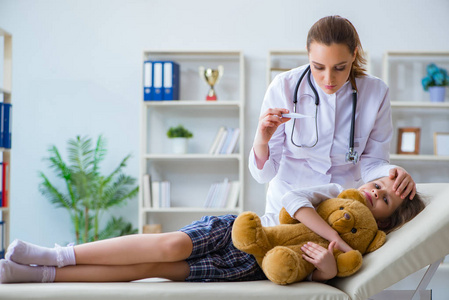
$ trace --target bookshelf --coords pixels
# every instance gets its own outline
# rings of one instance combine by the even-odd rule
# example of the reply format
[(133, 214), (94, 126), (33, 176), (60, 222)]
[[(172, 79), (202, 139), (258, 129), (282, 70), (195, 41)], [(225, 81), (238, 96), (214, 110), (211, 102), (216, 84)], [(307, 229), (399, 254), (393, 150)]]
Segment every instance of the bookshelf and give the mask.
[[(3, 70), (2, 74), (3, 78), (3, 83), (0, 87), (0, 96), (4, 103), (12, 103), (12, 91), (11, 87), (12, 77), (12, 35), (6, 31), (0, 28), (0, 43), (3, 47), (3, 55), (1, 63), (3, 66)], [(5, 195), (5, 190), (8, 191), (8, 203), (0, 208), (1, 222), (2, 222), (1, 226), (2, 232), (0, 232), (2, 238), (0, 241), (4, 243), (0, 247), (0, 251), (4, 251), (9, 244), (10, 236), (10, 197), (9, 193), (10, 187), (10, 171), (2, 175), (2, 179), (5, 183), (3, 187), (2, 194)], [(10, 170), (11, 155), (9, 148), (0, 148), (3, 164), (7, 163)], [(1, 257), (5, 253), (0, 253)], [(5, 174), (5, 178), (3, 178)]]
[[(449, 52), (439, 51), (386, 51), (383, 57), (383, 80), (389, 85), (391, 102), (394, 133), (390, 150), (392, 163), (402, 166), (410, 173), (416, 182), (449, 182), (449, 156), (436, 155), (434, 151), (434, 132), (449, 132), (449, 99), (447, 94), (444, 102), (430, 102), (429, 93), (424, 91), (421, 82), (422, 78), (426, 75), (426, 68), (429, 63), (434, 63), (449, 71)], [(420, 127), (420, 138), (418, 150), (418, 154), (398, 154), (398, 128)]]
[[(244, 155), (243, 151), (245, 94), (244, 85), (244, 59), (241, 51), (155, 51), (149, 50), (143, 52), (143, 61), (175, 61), (180, 67), (179, 75), (180, 81), (179, 100), (167, 101), (143, 101), (143, 91), (141, 99), (141, 138), (139, 214), (139, 229), (141, 233), (144, 225), (160, 224), (163, 232), (176, 230), (206, 215), (237, 214), (243, 211), (244, 169)], [(238, 202), (230, 207), (205, 207), (206, 199), (213, 184), (222, 182), (226, 179), (239, 183)], [(151, 199), (150, 206), (144, 198), (143, 186), (144, 178), (149, 173), (152, 182), (170, 181), (170, 207), (162, 207), (155, 204), (156, 199)], [(210, 154), (210, 148), (221, 126), (229, 128), (239, 128), (240, 132), (236, 149), (230, 154)], [(174, 154), (171, 148), (171, 140), (165, 135), (169, 127), (182, 125), (194, 134), (188, 142), (188, 150), (186, 154)], [(214, 101), (205, 101), (209, 87), (199, 76), (199, 66), (216, 69), (221, 64), (225, 72), (215, 87), (218, 99)]]

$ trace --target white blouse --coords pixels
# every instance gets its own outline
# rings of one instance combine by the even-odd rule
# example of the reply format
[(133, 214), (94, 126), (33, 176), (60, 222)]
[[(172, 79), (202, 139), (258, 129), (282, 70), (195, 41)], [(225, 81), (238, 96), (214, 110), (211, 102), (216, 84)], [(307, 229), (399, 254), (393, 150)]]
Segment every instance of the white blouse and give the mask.
[[(281, 200), (282, 205), (292, 217), (299, 209), (304, 207), (315, 208), (322, 202), (328, 199), (332, 198), (336, 198), (344, 189), (341, 185), (333, 183), (328, 184), (299, 189), (287, 192)], [(279, 224), (278, 215), (279, 214), (269, 213), (261, 217), (261, 221), (263, 226), (273, 226)]]
[[(389, 169), (396, 167), (389, 164), (389, 154), (392, 129), (391, 111), (388, 88), (384, 82), (372, 75), (356, 78), (358, 93), (355, 124), (354, 147), (361, 159), (355, 165), (351, 162), (345, 162), (345, 156), (348, 151), (352, 110), (352, 87), (348, 80), (336, 93), (329, 95), (323, 92), (311, 75), (311, 80), (320, 97), (317, 114), (318, 142), (313, 148), (299, 147), (292, 144), (291, 137), (293, 126), (293, 119), (279, 126), (269, 142), (269, 158), (260, 171), (257, 167), (253, 148), (251, 150), (249, 160), (249, 169), (255, 180), (260, 183), (269, 183), (265, 213), (277, 215), (282, 207), (281, 199), (287, 192), (301, 188), (337, 182), (345, 188), (356, 188), (366, 182), (388, 175)], [(268, 88), (261, 109), (261, 115), (269, 108), (286, 108), (293, 112), (293, 95), (297, 81), (307, 66), (302, 66), (276, 76)], [(316, 139), (315, 118), (296, 119), (293, 139), (297, 145), (312, 145)], [(312, 91), (305, 76), (299, 88), (296, 112), (315, 117), (315, 102)]]

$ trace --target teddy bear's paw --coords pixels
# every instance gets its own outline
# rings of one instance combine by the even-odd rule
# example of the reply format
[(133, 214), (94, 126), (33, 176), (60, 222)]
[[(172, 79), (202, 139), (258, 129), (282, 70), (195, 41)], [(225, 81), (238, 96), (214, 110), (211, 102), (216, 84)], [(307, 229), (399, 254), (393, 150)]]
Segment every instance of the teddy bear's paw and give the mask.
[(337, 276), (340, 277), (346, 277), (351, 275), (355, 273), (359, 270), (362, 265), (362, 257), (361, 253), (357, 250), (353, 250), (345, 253), (343, 253), (337, 256), (337, 267), (338, 271)]
[(283, 206), (279, 214), (279, 218), (280, 224), (296, 224), (300, 222), (296, 219), (290, 216), (290, 215), (286, 210)]
[(264, 258), (262, 264), (262, 268), (268, 279), (277, 284), (284, 285), (296, 282), (302, 281), (313, 268), (307, 271), (306, 261), (302, 258), (301, 254), (285, 246), (277, 246), (268, 252)]
[(270, 244), (261, 224), (261, 220), (255, 213), (251, 212), (244, 212), (238, 216), (234, 222), (232, 232), (232, 239), (234, 246), (240, 250), (253, 255), (257, 257), (263, 257), (270, 248), (271, 250)]

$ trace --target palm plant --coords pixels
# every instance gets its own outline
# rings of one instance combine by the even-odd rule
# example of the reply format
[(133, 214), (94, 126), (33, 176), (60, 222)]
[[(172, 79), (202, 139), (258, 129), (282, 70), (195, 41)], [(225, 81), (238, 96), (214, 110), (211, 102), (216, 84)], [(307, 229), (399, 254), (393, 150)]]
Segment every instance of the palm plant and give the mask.
[(49, 166), (55, 173), (57, 177), (63, 180), (65, 192), (61, 192), (61, 188), (50, 182), (49, 178), (41, 171), (40, 176), (42, 181), (39, 187), (42, 194), (46, 197), (57, 207), (65, 208), (69, 213), (74, 229), (77, 244), (128, 234), (136, 233), (138, 231), (132, 228), (131, 223), (125, 221), (121, 218), (111, 218), (104, 230), (100, 231), (100, 221), (103, 214), (111, 207), (122, 204), (127, 200), (137, 196), (139, 186), (135, 186), (136, 179), (123, 174), (122, 170), (131, 156), (126, 156), (110, 174), (105, 176), (100, 173), (99, 165), (105, 159), (106, 151), (105, 139), (100, 135), (97, 140), (94, 148), (92, 148), (92, 140), (87, 137), (77, 137), (68, 141), (68, 164), (64, 161), (57, 147), (51, 146), (49, 150), (50, 156), (44, 159), (49, 162)]

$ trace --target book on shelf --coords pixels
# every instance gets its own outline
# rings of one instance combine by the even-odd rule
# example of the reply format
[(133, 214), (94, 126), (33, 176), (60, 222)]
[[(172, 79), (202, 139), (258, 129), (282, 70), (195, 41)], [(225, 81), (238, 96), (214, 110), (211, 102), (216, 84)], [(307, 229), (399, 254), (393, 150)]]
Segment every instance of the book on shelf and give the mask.
[(214, 139), (209, 151), (209, 154), (214, 154), (217, 148), (219, 143), (220, 143), (222, 136), (224, 133), (226, 129), (226, 127), (222, 126), (218, 129), (218, 131)]
[(152, 207), (152, 194), (151, 190), (152, 185), (151, 180), (151, 175), (147, 174), (144, 174), (142, 178), (143, 182), (142, 180), (143, 201), (143, 207), (148, 208)]
[(171, 206), (170, 196), (170, 182), (168, 181), (152, 181), (151, 186), (151, 194), (152, 192), (151, 199), (151, 203), (153, 208), (166, 208)]
[(227, 154), (227, 149), (229, 146), (233, 135), (234, 129), (235, 128), (227, 128), (226, 135), (225, 139), (224, 140), (223, 144), (220, 149), (219, 152), (219, 154)]
[(240, 128), (234, 128), (232, 137), (231, 138), (230, 142), (227, 148), (225, 153), (228, 154), (234, 153), (236, 150), (236, 146), (237, 146), (240, 134)]
[(231, 181), (226, 177), (223, 182), (213, 183), (210, 188), (208, 192), (206, 200), (204, 206), (206, 208), (225, 208), (232, 209), (237, 206), (240, 190), (240, 183), (237, 181)]
[(12, 119), (12, 106), (10, 103), (6, 103), (0, 102), (0, 147), (11, 149), (11, 139)]
[(0, 257), (2, 260), (5, 256), (6, 244), (5, 246), (6, 230), (6, 225), (4, 220), (0, 221)]
[(155, 61), (148, 60), (144, 61), (143, 76), (144, 101), (178, 100), (179, 100), (180, 80), (180, 68), (179, 64), (173, 61)]
[(0, 207), (1, 207), (5, 206), (3, 204), (3, 162), (0, 162)]
[(1, 191), (1, 206), (4, 207), (8, 207), (9, 201), (9, 163), (7, 162), (3, 162), (1, 166), (2, 166), (2, 177), (1, 186), (2, 184)]
[(232, 181), (234, 182), (231, 182), (231, 186), (228, 197), (226, 204), (227, 202), (227, 204), (226, 208), (231, 209), (232, 209), (237, 207), (240, 193), (240, 182), (236, 181)]
[(172, 61), (165, 61), (164, 63), (163, 74), (164, 78), (163, 79), (163, 100), (179, 100), (179, 87), (180, 83), (179, 76), (179, 64)]
[(153, 82), (153, 92), (151, 101), (152, 100), (163, 100), (163, 90), (162, 92), (163, 84), (163, 62), (159, 61), (155, 61), (154, 63), (153, 61), (153, 76), (152, 74)]
[(144, 85), (143, 83), (144, 93), (144, 101), (148, 101), (152, 100), (153, 88), (152, 83), (153, 85), (152, 73), (153, 75), (153, 62), (151, 61), (144, 61), (143, 73), (143, 79)]
[(209, 150), (209, 154), (232, 154), (236, 149), (238, 143), (240, 132), (240, 128), (233, 128), (229, 127), (221, 126), (218, 131)]

